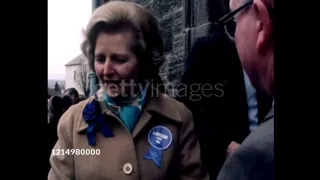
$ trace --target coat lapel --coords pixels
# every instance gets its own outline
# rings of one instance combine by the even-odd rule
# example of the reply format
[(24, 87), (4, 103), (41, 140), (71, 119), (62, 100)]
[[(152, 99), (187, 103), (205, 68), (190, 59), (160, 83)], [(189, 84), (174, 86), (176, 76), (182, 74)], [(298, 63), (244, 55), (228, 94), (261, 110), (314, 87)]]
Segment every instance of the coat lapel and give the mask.
[[(148, 94), (148, 103), (147, 103), (143, 112), (134, 129), (132, 133), (134, 139), (149, 122), (155, 114), (158, 114), (167, 118), (174, 121), (180, 122), (182, 121), (181, 117), (179, 113), (174, 106), (173, 101), (175, 100), (169, 100), (170, 97), (168, 95), (160, 93), (160, 92), (155, 89), (152, 89)], [(154, 93), (149, 93), (152, 91)], [(153, 95), (156, 94), (156, 96)]]

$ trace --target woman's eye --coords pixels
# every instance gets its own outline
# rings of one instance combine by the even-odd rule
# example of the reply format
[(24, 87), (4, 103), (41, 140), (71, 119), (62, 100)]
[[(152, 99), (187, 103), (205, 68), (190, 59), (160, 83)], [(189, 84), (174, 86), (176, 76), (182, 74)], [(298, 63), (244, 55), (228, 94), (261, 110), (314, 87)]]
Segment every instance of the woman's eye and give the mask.
[(116, 62), (118, 63), (122, 63), (127, 62), (127, 58), (126, 57), (118, 56), (111, 56), (111, 59)]
[(123, 63), (126, 62), (126, 59), (119, 58), (115, 58), (115, 61)]
[(104, 62), (106, 58), (104, 57), (106, 56), (97, 56), (96, 59), (96, 61), (100, 62)]

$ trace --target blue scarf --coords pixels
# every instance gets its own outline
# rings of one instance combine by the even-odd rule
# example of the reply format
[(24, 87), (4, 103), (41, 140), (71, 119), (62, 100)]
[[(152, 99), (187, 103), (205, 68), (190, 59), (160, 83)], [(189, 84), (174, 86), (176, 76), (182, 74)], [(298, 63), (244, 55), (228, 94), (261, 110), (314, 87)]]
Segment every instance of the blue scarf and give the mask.
[(104, 91), (104, 99), (109, 109), (120, 118), (121, 121), (123, 122), (130, 132), (132, 132), (133, 129), (136, 124), (137, 121), (140, 116), (141, 112), (146, 100), (146, 90), (140, 92), (137, 99), (136, 100), (129, 104), (118, 105), (112, 98), (108, 97), (106, 93)]

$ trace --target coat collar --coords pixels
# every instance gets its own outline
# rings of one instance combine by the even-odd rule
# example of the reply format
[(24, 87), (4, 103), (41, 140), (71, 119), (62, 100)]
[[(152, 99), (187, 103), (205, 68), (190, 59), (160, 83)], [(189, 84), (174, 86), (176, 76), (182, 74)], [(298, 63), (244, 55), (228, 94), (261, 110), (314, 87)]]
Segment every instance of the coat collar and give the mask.
[(149, 91), (148, 96), (148, 101), (142, 114), (134, 129), (132, 133), (133, 138), (136, 137), (139, 132), (144, 128), (154, 115), (159, 115), (178, 123), (182, 122), (182, 118), (174, 103), (175, 100), (171, 99), (168, 95), (161, 93), (157, 90), (153, 89)]
[(183, 120), (182, 119), (179, 112), (175, 106), (175, 100), (166, 94), (164, 94), (155, 89), (152, 89), (148, 94), (148, 100), (149, 100), (146, 105), (145, 110), (146, 111), (150, 113), (156, 113), (161, 115), (165, 117), (174, 121), (180, 122)]
[(265, 117), (263, 121), (264, 122), (265, 122), (273, 118), (274, 118), (274, 107), (272, 104), (272, 106), (268, 113)]
[[(157, 114), (165, 117), (173, 121), (179, 122), (183, 121), (180, 114), (175, 106), (174, 101), (176, 101), (172, 99), (167, 95), (160, 92), (155, 89), (152, 88), (148, 91), (147, 96), (147, 104), (146, 104), (141, 116), (138, 121), (132, 133), (132, 136), (135, 137), (151, 119), (153, 115)], [(119, 120), (120, 121), (117, 116), (113, 114), (104, 101), (103, 93), (103, 89), (99, 89), (97, 92), (97, 98), (100, 103), (100, 105), (102, 113), (106, 114), (115, 118)], [(81, 132), (85, 131), (88, 127), (88, 125), (83, 119), (82, 115), (82, 111), (86, 104), (90, 103), (94, 98), (94, 96), (93, 96), (84, 101), (82, 105), (80, 118), (77, 125), (77, 132)]]

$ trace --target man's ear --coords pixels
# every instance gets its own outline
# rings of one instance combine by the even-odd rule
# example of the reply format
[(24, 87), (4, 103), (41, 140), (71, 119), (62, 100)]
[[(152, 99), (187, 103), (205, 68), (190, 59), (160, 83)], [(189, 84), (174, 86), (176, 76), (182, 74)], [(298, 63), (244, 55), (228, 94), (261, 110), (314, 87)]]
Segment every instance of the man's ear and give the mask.
[(255, 13), (256, 19), (256, 26), (258, 33), (257, 43), (256, 44), (258, 52), (263, 55), (267, 52), (271, 44), (272, 42), (273, 44), (273, 37), (272, 39), (273, 33), (273, 23), (270, 17), (267, 6), (265, 4), (262, 0), (254, 0), (253, 5), (254, 15)]

